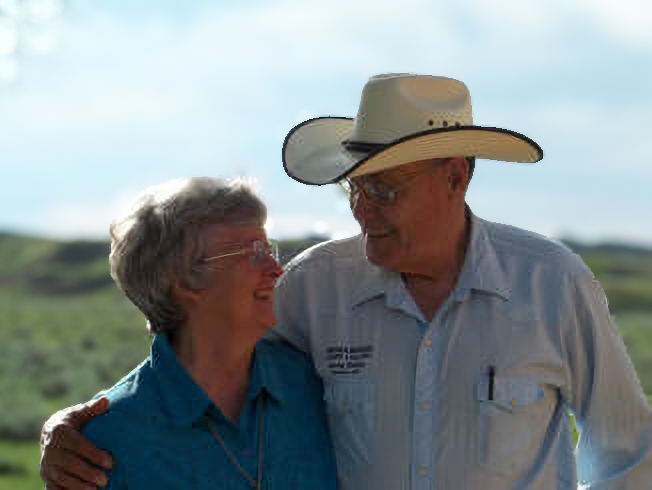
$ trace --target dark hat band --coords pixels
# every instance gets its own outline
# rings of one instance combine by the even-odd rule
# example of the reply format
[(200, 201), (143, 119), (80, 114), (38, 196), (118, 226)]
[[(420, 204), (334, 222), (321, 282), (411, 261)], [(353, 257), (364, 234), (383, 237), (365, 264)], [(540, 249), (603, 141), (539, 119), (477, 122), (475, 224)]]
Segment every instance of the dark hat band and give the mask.
[(368, 153), (381, 149), (389, 145), (386, 144), (361, 142), (346, 140), (341, 143), (345, 149), (351, 152)]

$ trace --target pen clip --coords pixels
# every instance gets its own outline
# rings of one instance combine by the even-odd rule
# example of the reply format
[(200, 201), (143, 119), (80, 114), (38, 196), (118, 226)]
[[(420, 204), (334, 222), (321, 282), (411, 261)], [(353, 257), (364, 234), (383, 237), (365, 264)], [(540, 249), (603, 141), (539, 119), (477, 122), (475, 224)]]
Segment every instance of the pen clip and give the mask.
[(496, 369), (494, 365), (490, 365), (488, 369), (488, 398), (486, 398), (490, 401), (494, 401), (495, 381), (495, 373)]

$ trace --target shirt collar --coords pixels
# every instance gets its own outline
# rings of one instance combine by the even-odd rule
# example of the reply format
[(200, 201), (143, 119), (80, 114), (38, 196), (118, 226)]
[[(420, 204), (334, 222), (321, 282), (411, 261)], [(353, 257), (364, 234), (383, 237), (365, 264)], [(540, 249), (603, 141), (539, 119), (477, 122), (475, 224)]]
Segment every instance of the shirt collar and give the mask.
[(474, 215), (468, 207), (467, 208), (471, 228), (469, 244), (464, 263), (455, 292), (457, 299), (462, 300), (473, 290), (497, 296), (507, 301), (511, 299), (511, 290), (508, 285), (504, 271), (499, 261), (487, 228), (487, 222)]
[[(191, 425), (198, 419), (204, 416), (208, 409), (213, 403), (206, 393), (193, 379), (180, 362), (172, 348), (167, 333), (162, 333), (155, 336), (151, 348), (151, 360), (157, 383), (161, 401), (165, 412), (175, 425), (180, 426)], [(253, 358), (252, 374), (246, 400), (255, 400), (264, 390), (276, 399), (280, 399), (282, 380), (272, 359), (270, 349), (264, 347), (259, 349), (260, 342), (256, 348)]]
[(367, 266), (363, 270), (357, 285), (353, 290), (352, 295), (352, 306), (356, 306), (381, 295), (386, 295), (389, 299), (390, 295), (395, 301), (402, 282), (399, 274), (388, 271), (368, 262), (365, 256), (364, 258)]
[[(487, 223), (473, 214), (467, 206), (467, 211), (471, 228), (469, 244), (463, 266), (454, 294), (456, 299), (461, 301), (473, 290), (496, 295), (509, 302), (512, 292), (507, 285), (505, 274), (499, 262), (487, 230)], [(388, 306), (399, 309), (412, 309), (411, 305), (406, 305), (406, 290), (400, 275), (386, 270), (367, 262), (368, 266), (364, 270), (358, 286), (354, 289), (352, 297), (352, 306), (356, 306), (381, 295), (386, 296)]]
[(176, 426), (190, 425), (197, 419), (203, 416), (212, 402), (205, 392), (192, 378), (180, 362), (172, 348), (169, 337), (167, 333), (160, 333), (155, 336), (151, 348), (151, 359), (153, 371), (157, 382), (160, 398), (166, 414)]
[(250, 383), (247, 398), (249, 400), (254, 400), (264, 391), (272, 398), (277, 401), (284, 401), (286, 391), (283, 374), (279, 370), (279, 363), (274, 361), (275, 352), (271, 341), (262, 340), (257, 343), (255, 350)]

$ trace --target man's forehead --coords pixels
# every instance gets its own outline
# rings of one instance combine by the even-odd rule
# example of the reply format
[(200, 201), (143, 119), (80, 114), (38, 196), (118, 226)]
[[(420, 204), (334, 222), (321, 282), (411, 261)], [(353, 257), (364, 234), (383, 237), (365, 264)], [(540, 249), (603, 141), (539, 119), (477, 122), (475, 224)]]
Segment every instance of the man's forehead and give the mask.
[(378, 172), (367, 174), (353, 178), (354, 181), (361, 180), (370, 181), (368, 180), (379, 181), (395, 181), (412, 176), (414, 174), (430, 167), (449, 160), (449, 158), (443, 158), (441, 159), (433, 159), (416, 161), (407, 163), (385, 170)]

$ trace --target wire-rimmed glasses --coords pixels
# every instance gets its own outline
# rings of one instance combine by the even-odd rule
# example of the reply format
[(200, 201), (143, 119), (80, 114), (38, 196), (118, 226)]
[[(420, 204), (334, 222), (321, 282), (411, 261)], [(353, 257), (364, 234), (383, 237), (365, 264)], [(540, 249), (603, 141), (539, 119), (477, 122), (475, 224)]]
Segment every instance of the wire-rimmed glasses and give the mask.
[(352, 207), (356, 206), (361, 194), (371, 203), (377, 206), (384, 207), (389, 207), (395, 205), (399, 197), (404, 190), (410, 187), (413, 181), (425, 171), (433, 169), (450, 160), (450, 158), (432, 160), (435, 165), (424, 168), (409, 175), (403, 175), (399, 182), (391, 182), (376, 174), (366, 175), (353, 178), (344, 178), (339, 183), (347, 193)]
[(352, 206), (356, 206), (361, 194), (370, 202), (378, 206), (387, 207), (394, 205), (398, 199), (400, 193), (415, 179), (411, 178), (398, 184), (380, 180), (366, 180), (362, 177), (355, 180), (347, 178), (343, 179), (340, 183), (347, 193)]
[(259, 266), (265, 263), (270, 257), (279, 262), (278, 247), (276, 242), (269, 240), (255, 240), (249, 244), (242, 246), (237, 250), (202, 259), (202, 262), (210, 262), (231, 256), (244, 255), (249, 255), (250, 263), (254, 266)]

